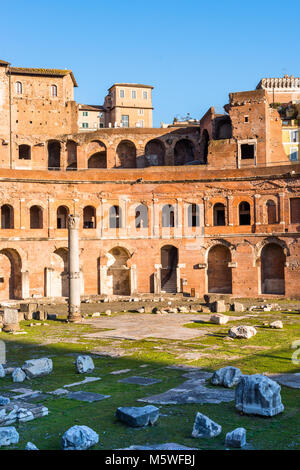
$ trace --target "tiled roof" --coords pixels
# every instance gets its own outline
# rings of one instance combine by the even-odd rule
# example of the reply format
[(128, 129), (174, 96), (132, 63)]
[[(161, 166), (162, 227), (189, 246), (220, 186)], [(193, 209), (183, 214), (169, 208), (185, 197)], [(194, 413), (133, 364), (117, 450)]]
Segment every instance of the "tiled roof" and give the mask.
[(82, 111), (105, 111), (105, 108), (103, 106), (99, 105), (93, 105), (79, 104), (79, 109)]
[(49, 76), (62, 77), (67, 75), (70, 74), (73, 81), (75, 87), (77, 87), (78, 86), (74, 76), (71, 70), (52, 69), (34, 68), (11, 67), (10, 70), (12, 74), (29, 75), (42, 75)]
[(2, 60), (0, 60), (0, 65), (10, 65), (10, 63)]
[(116, 86), (131, 87), (148, 88), (152, 89), (154, 88), (153, 86), (140, 84), (134, 83), (116, 83), (112, 85), (108, 90), (112, 90), (110, 89)]

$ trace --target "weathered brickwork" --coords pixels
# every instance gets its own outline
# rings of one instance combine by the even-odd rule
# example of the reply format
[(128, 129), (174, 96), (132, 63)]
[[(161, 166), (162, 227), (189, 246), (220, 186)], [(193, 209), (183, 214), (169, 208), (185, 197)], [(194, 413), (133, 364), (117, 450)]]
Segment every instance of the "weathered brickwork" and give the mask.
[[(0, 299), (40, 296), (68, 296), (67, 267), (67, 214), (80, 215), (81, 294), (130, 295), (137, 293), (183, 292), (203, 295), (209, 293), (230, 293), (236, 297), (279, 295), (299, 298), (300, 272), (300, 193), (299, 164), (290, 162), (282, 147), (282, 128), (279, 112), (270, 107), (265, 89), (231, 94), (226, 109), (228, 114), (216, 115), (212, 107), (202, 119), (199, 127), (156, 129), (152, 128), (106, 129), (77, 134), (77, 107), (72, 94), (74, 83), (71, 73), (56, 77), (24, 75), (23, 90), (27, 89), (28, 97), (7, 96), (9, 80), (18, 80), (16, 75), (7, 76), (7, 66), (0, 64), (1, 117), (0, 124), (0, 203), (1, 217), (0, 240)], [(58, 86), (56, 97), (48, 97), (54, 83)], [(40, 93), (39, 98), (33, 100), (31, 93)], [(10, 119), (20, 121), (10, 126)]]

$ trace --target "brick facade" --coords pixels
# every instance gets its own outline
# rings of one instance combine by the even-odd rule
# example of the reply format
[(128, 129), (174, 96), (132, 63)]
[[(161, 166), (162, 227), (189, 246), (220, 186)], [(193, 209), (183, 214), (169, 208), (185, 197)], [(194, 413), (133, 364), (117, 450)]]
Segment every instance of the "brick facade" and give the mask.
[[(78, 214), (81, 219), (80, 240), (81, 294), (128, 294), (158, 292), (195, 292), (200, 295), (210, 292), (229, 293), (238, 297), (276, 295), (299, 298), (300, 268), (300, 193), (299, 164), (290, 162), (283, 149), (281, 120), (278, 112), (269, 106), (267, 92), (263, 90), (229, 94), (228, 114), (216, 115), (212, 107), (201, 121), (199, 127), (156, 129), (152, 128), (106, 129), (77, 134), (77, 107), (72, 94), (74, 81), (70, 73), (57, 77), (58, 95), (55, 100), (46, 95), (54, 82), (52, 77), (25, 75), (23, 89), (42, 90), (39, 98), (25, 97), (8, 97), (9, 80), (18, 80), (14, 75), (7, 75), (7, 65), (0, 64), (1, 118), (0, 131), (0, 199), (1, 217), (0, 240), (0, 299), (67, 295), (67, 241), (66, 218), (68, 213)], [(19, 121), (10, 127), (10, 119)]]

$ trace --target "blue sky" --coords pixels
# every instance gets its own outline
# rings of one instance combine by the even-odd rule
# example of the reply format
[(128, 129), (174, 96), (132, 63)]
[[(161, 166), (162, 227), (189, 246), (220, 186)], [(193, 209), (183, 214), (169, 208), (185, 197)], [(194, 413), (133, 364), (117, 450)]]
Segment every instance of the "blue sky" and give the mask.
[(75, 99), (80, 103), (101, 104), (108, 88), (113, 82), (137, 82), (153, 85), (154, 125), (159, 127), (160, 121), (171, 122), (174, 116), (183, 116), (188, 112), (195, 118), (201, 117), (210, 105), (215, 105), (218, 111), (227, 101), (229, 92), (253, 89), (262, 76), (281, 76), (286, 73), (300, 76), (300, 1), (290, 4), (277, 0), (256, 0), (248, 1), (224, 0), (205, 1), (199, 0), (154, 0), (150, 1), (124, 0), (90, 0), (86, 2), (75, 0), (16, 0), (1, 3), (1, 58), (16, 66), (72, 69), (79, 85)]

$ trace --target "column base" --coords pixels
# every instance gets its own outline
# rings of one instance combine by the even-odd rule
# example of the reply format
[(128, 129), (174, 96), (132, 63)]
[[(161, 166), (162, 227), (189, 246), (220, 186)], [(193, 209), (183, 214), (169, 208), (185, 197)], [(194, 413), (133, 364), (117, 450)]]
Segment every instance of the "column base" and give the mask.
[(69, 305), (68, 320), (70, 322), (81, 322), (83, 318), (80, 312), (80, 307), (78, 306), (71, 305), (70, 307)]
[(78, 323), (82, 322), (83, 318), (81, 314), (75, 314), (77, 315), (71, 314), (73, 315), (68, 315), (67, 321), (69, 322)]

